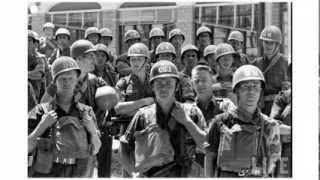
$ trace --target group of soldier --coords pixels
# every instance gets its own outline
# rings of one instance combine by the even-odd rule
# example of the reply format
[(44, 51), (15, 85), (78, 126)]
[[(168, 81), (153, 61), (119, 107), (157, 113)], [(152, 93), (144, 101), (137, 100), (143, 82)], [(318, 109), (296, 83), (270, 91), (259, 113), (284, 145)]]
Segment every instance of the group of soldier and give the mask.
[[(242, 32), (232, 31), (224, 43), (212, 44), (212, 31), (206, 26), (199, 27), (196, 32), (196, 45), (184, 43), (186, 35), (179, 29), (174, 29), (169, 32), (167, 40), (162, 28), (153, 28), (149, 34), (151, 50), (141, 42), (140, 32), (133, 30), (128, 30), (123, 37), (127, 50), (124, 54), (116, 55), (109, 47), (113, 39), (111, 30), (107, 28), (88, 27), (83, 38), (71, 43), (71, 35), (68, 29), (60, 28), (54, 32), (55, 27), (51, 22), (43, 25), (44, 37), (40, 37), (36, 32), (28, 29), (28, 176), (33, 177), (92, 177), (95, 167), (99, 177), (111, 177), (112, 145), (114, 137), (120, 140), (120, 160), (123, 177), (276, 177), (291, 176), (291, 68), (285, 56), (279, 52), (283, 37), (280, 30), (277, 26), (266, 26), (261, 33), (259, 38), (262, 42), (262, 55), (253, 59), (242, 53), (244, 42)], [(116, 122), (121, 125), (113, 132)]]

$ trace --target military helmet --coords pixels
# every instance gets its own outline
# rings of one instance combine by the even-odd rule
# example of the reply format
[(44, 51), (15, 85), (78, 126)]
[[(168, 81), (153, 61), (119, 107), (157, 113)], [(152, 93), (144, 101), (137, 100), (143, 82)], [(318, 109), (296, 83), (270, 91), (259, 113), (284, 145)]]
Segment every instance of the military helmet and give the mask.
[(112, 31), (108, 28), (103, 28), (99, 30), (100, 33), (102, 37), (112, 37), (110, 38), (114, 37), (112, 35)]
[(205, 58), (210, 54), (215, 54), (216, 52), (217, 46), (215, 45), (209, 45), (204, 49), (203, 54), (204, 52), (204, 58)]
[(36, 31), (28, 30), (28, 39), (30, 36), (33, 40), (34, 38), (34, 41), (36, 41), (40, 42), (40, 38), (38, 34), (39, 33), (34, 32)]
[(53, 77), (53, 81), (55, 81), (58, 76), (59, 75), (64, 72), (70, 71), (72, 70), (76, 70), (78, 74), (78, 77), (81, 73), (81, 70), (78, 65), (76, 61), (70, 57), (66, 56), (62, 56), (60, 57), (59, 57), (53, 62), (51, 72)]
[(242, 42), (244, 41), (244, 38), (241, 32), (239, 31), (233, 31), (229, 34), (228, 39), (228, 41), (234, 39), (232, 40), (236, 40)]
[(57, 36), (60, 35), (64, 34), (68, 36), (70, 40), (70, 37), (71, 35), (69, 30), (65, 28), (60, 28), (56, 31), (55, 35), (55, 39), (57, 39)]
[(191, 44), (188, 44), (184, 46), (181, 48), (181, 57), (182, 59), (181, 60), (183, 64), (183, 58), (184, 54), (188, 51), (195, 51), (197, 54), (198, 60), (200, 60), (200, 54), (199, 49), (195, 46)]
[(136, 43), (131, 46), (130, 47), (128, 50), (128, 54), (127, 55), (128, 57), (141, 56), (148, 58), (149, 58), (149, 55), (148, 48), (145, 44), (141, 43)]
[(169, 32), (169, 42), (171, 42), (171, 40), (174, 36), (178, 36), (179, 35), (183, 37), (183, 40), (185, 40), (185, 37), (182, 31), (180, 31), (182, 30), (177, 28), (172, 30)]
[(136, 39), (140, 39), (141, 37), (138, 31), (131, 29), (132, 30), (128, 30), (125, 34), (124, 37), (125, 35), (125, 42), (129, 41), (127, 40)]
[(269, 25), (271, 26), (266, 26), (263, 30), (260, 35), (260, 39), (264, 41), (270, 41), (275, 42), (281, 44), (282, 42), (282, 34), (280, 30), (277, 26)]
[(101, 51), (105, 53), (108, 59), (110, 59), (109, 50), (107, 46), (101, 43), (99, 43), (94, 46), (95, 51)]
[(83, 55), (86, 53), (91, 52), (89, 51), (94, 51), (94, 46), (90, 41), (82, 39), (76, 41), (71, 45), (70, 50), (70, 54), (72, 58), (76, 59), (78, 56)]
[(251, 65), (244, 65), (240, 67), (235, 71), (235, 72), (233, 76), (232, 85), (233, 92), (235, 92), (235, 90), (238, 84), (241, 82), (249, 80), (260, 80), (262, 83), (262, 88), (266, 87), (265, 86), (265, 79), (263, 74), (259, 68), (255, 66)]
[(162, 53), (169, 53), (173, 54), (174, 57), (176, 57), (175, 47), (170, 43), (168, 42), (163, 42), (159, 44), (156, 49), (155, 56), (156, 56)]
[(159, 78), (168, 77), (172, 77), (177, 79), (178, 82), (179, 80), (178, 71), (176, 65), (175, 65), (171, 62), (167, 60), (161, 60), (157, 62), (152, 66), (150, 73), (150, 81), (149, 79), (150, 85), (155, 79)]
[(217, 45), (215, 57), (216, 61), (219, 61), (219, 58), (225, 55), (232, 54), (232, 55), (236, 54), (235, 50), (234, 49), (230, 44), (224, 43), (219, 43), (221, 44)]
[(46, 28), (50, 28), (54, 29), (55, 27), (53, 23), (49, 22), (45, 23), (43, 26), (43, 30)]
[(202, 26), (198, 28), (196, 32), (196, 36), (198, 39), (198, 36), (202, 33), (206, 33), (206, 32), (210, 34), (211, 36), (212, 32), (209, 28), (205, 26)]
[(99, 29), (96, 27), (88, 27), (85, 32), (85, 39), (88, 39), (88, 36), (91, 34), (97, 34), (100, 38), (101, 36)]
[(149, 39), (151, 39), (151, 38), (159, 36), (164, 38), (165, 36), (163, 30), (160, 28), (156, 27), (152, 29), (151, 30), (149, 34)]

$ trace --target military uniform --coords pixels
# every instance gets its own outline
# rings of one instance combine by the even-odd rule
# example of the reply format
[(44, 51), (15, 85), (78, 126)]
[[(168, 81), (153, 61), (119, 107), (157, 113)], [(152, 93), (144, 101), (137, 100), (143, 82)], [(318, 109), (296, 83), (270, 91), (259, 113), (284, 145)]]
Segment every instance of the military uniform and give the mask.
[[(169, 137), (170, 145), (165, 144), (173, 148), (174, 154), (173, 161), (169, 162), (165, 161), (163, 162), (164, 164), (159, 166), (154, 164), (159, 161), (155, 159), (144, 165), (140, 164), (140, 166), (144, 166), (148, 170), (141, 173), (140, 176), (145, 177), (186, 177), (190, 170), (192, 161), (194, 158), (196, 145), (191, 136), (182, 124), (173, 119), (170, 113), (174, 108), (182, 108), (198, 126), (202, 129), (206, 129), (206, 124), (201, 112), (195, 105), (191, 104), (182, 104), (178, 102), (175, 102), (170, 109), (168, 114), (170, 115), (166, 115), (161, 109), (159, 105), (155, 104), (150, 105), (142, 108), (138, 111), (132, 120), (125, 133), (121, 138), (121, 141), (128, 144), (130, 149), (123, 152), (137, 153), (139, 154), (142, 149), (136, 146), (137, 142), (137, 133), (142, 131), (151, 125), (155, 125), (168, 132)], [(137, 159), (131, 163), (137, 165)], [(165, 146), (164, 150), (170, 147)], [(150, 152), (147, 149), (146, 153)], [(157, 148), (155, 147), (148, 147), (151, 148)]]
[[(276, 121), (271, 119), (264, 115), (258, 110), (251, 116), (245, 112), (238, 109), (218, 115), (211, 124), (207, 136), (207, 140), (209, 144), (208, 151), (210, 153), (214, 156), (213, 163), (217, 168), (215, 170), (215, 175), (218, 177), (268, 177), (272, 172), (277, 161), (280, 160), (281, 152), (280, 134), (279, 125)], [(257, 149), (253, 149), (253, 151), (245, 165), (242, 161), (243, 167), (238, 171), (234, 171), (235, 167), (241, 159), (243, 155), (242, 149), (232, 149), (221, 151), (221, 146), (225, 146), (227, 140), (221, 137), (225, 128), (230, 130), (234, 128), (236, 124), (240, 126), (248, 125), (252, 127), (255, 127), (253, 131), (258, 133), (254, 139), (257, 140)], [(240, 144), (236, 147), (250, 147), (250, 141), (247, 141), (235, 138), (232, 142), (238, 140)], [(224, 163), (223, 165), (223, 160), (233, 158), (233, 163), (227, 167)], [(224, 153), (228, 153), (235, 154), (235, 157), (230, 156), (226, 157), (222, 157)], [(240, 131), (236, 137), (240, 137), (241, 132), (245, 133), (246, 130), (241, 128)], [(231, 144), (232, 146), (238, 144), (235, 142)], [(250, 149), (245, 150), (250, 152)], [(255, 167), (253, 168), (247, 168), (249, 167)]]
[[(47, 129), (41, 137), (43, 139), (48, 139), (51, 144), (42, 145), (39, 140), (35, 152), (33, 167), (29, 170), (29, 176), (36, 177), (82, 177), (86, 176), (85, 172), (91, 155), (89, 136), (88, 132), (81, 130), (82, 134), (77, 137), (69, 134), (65, 135), (62, 131), (63, 128), (71, 128), (77, 127), (76, 133), (85, 127), (82, 123), (84, 119), (84, 114), (86, 114), (86, 120), (93, 121), (96, 119), (91, 107), (85, 105), (74, 100), (71, 104), (69, 112), (64, 111), (53, 99), (52, 101), (38, 105), (29, 113), (28, 122), (28, 134), (30, 134), (37, 126), (41, 120), (42, 116), (53, 109), (57, 114), (58, 120), (52, 127)], [(43, 166), (47, 166), (52, 162), (52, 166), (46, 174), (44, 171), (40, 171), (36, 167), (37, 159), (42, 148), (48, 149), (47, 156), (50, 157)], [(80, 142), (82, 144), (76, 144)]]
[[(226, 98), (230, 99), (235, 105), (237, 103), (235, 94), (233, 93), (232, 88), (228, 89), (224, 88), (214, 88), (213, 91), (213, 95), (214, 93), (215, 97), (222, 98)], [(231, 75), (224, 77), (218, 75), (214, 77), (214, 82), (218, 83), (222, 83), (227, 82), (231, 83), (232, 81), (233, 76)]]
[(276, 55), (271, 59), (269, 59), (265, 56), (259, 58), (252, 64), (260, 68), (263, 73), (266, 80), (266, 87), (264, 91), (264, 108), (261, 110), (266, 114), (270, 114), (270, 112), (272, 105), (274, 99), (277, 94), (281, 91), (282, 85), (285, 81), (288, 81), (287, 71), (288, 67), (288, 62), (286, 57), (279, 53)]
[(249, 59), (248, 61), (248, 56), (246, 54), (240, 53), (235, 53), (234, 57), (234, 61), (232, 65), (232, 67), (234, 70), (234, 71), (241, 66), (246, 64), (250, 64)]
[(194, 91), (190, 76), (186, 75), (184, 72), (179, 72), (178, 74), (179, 78), (179, 82), (180, 86), (178, 87), (178, 91), (176, 91), (175, 96), (177, 101), (182, 102), (184, 102), (188, 100), (193, 102), (195, 99), (195, 91)]
[(117, 80), (116, 73), (112, 71), (112, 68), (107, 64), (106, 63), (102, 72), (98, 72), (96, 69), (91, 73), (97, 76), (97, 77), (101, 77), (107, 84), (114, 87), (116, 84)]

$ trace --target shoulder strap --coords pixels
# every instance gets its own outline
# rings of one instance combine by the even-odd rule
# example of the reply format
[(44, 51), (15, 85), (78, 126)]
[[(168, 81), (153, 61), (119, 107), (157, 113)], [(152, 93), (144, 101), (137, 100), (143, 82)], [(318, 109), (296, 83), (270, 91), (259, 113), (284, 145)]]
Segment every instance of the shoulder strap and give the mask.
[(272, 60), (267, 67), (263, 72), (264, 74), (268, 72), (279, 60), (280, 58), (280, 54), (277, 54)]

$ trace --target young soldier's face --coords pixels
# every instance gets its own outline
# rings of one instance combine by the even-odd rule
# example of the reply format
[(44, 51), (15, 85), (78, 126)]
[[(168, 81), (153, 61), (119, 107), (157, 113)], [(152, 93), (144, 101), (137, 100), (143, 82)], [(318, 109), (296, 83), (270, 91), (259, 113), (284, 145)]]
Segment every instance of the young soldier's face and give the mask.
[(97, 34), (90, 34), (88, 35), (88, 39), (91, 43), (92, 41), (92, 44), (96, 45), (99, 41), (99, 35)]
[(132, 72), (139, 72), (143, 67), (146, 60), (146, 58), (142, 56), (137, 56), (135, 57), (130, 57), (130, 64)]
[(234, 60), (234, 59), (232, 54), (227, 54), (229, 55), (225, 55), (221, 57), (220, 57), (218, 62), (221, 68), (226, 69), (230, 69)]
[(199, 45), (203, 47), (205, 47), (210, 44), (210, 34), (207, 32), (203, 33), (201, 33), (198, 38), (199, 38)]
[(264, 54), (270, 57), (271, 56), (272, 56), (276, 53), (277, 49), (277, 47), (278, 47), (276, 42), (268, 41), (263, 41), (263, 46)]
[(65, 48), (69, 46), (69, 39), (68, 35), (64, 34), (61, 34), (57, 36), (57, 42), (58, 46), (63, 47), (61, 48)]
[(102, 51), (97, 51), (96, 54), (96, 58), (95, 65), (98, 66), (102, 66), (107, 62), (108, 58), (106, 54)]
[(261, 83), (261, 81), (257, 80), (247, 80), (249, 81), (244, 81), (240, 83), (237, 91), (238, 95), (239, 106), (244, 105), (244, 107), (255, 106), (257, 106), (259, 101), (262, 88)]
[(174, 58), (173, 54), (169, 53), (160, 53), (158, 59), (159, 61), (159, 59), (163, 60), (167, 60), (172, 62)]
[(44, 33), (46, 37), (52, 37), (54, 34), (54, 29), (47, 27), (48, 28), (44, 28)]
[(192, 82), (194, 87), (197, 94), (197, 96), (207, 96), (212, 95), (212, 87), (211, 89), (213, 82), (212, 76), (208, 71), (202, 70), (198, 71), (193, 71), (192, 74)]
[(198, 61), (197, 53), (194, 51), (188, 51), (184, 54), (183, 61), (185, 64), (185, 66), (192, 68), (197, 65)]
[(102, 36), (100, 42), (106, 45), (107, 46), (109, 46), (110, 45), (112, 41), (112, 37), (107, 36), (103, 36), (103, 38)]
[(237, 52), (241, 51), (242, 47), (242, 42), (241, 42), (237, 40), (232, 39), (230, 40), (229, 41), (230, 45), (233, 47), (236, 52)]
[(173, 98), (175, 94), (176, 82), (177, 81), (175, 78), (171, 77), (164, 77), (162, 78), (158, 78), (154, 80), (153, 85), (153, 90), (157, 99), (164, 101), (168, 100)]
[(177, 36), (172, 37), (171, 41), (172, 45), (176, 48), (180, 48), (184, 41), (183, 36), (179, 35), (175, 35)]
[(152, 37), (151, 41), (154, 45), (154, 49), (155, 48), (163, 41), (163, 38), (160, 36), (154, 36), (156, 37)]
[(95, 62), (96, 56), (94, 52), (90, 52), (88, 53), (87, 53), (81, 57), (80, 58), (77, 62), (80, 68), (83, 73), (87, 73), (92, 72), (95, 68)]
[(74, 91), (76, 85), (78, 80), (78, 75), (76, 71), (74, 70), (70, 71), (68, 71), (63, 73), (58, 76), (56, 80), (57, 90), (58, 94), (59, 92), (64, 93), (69, 92), (69, 93)]

